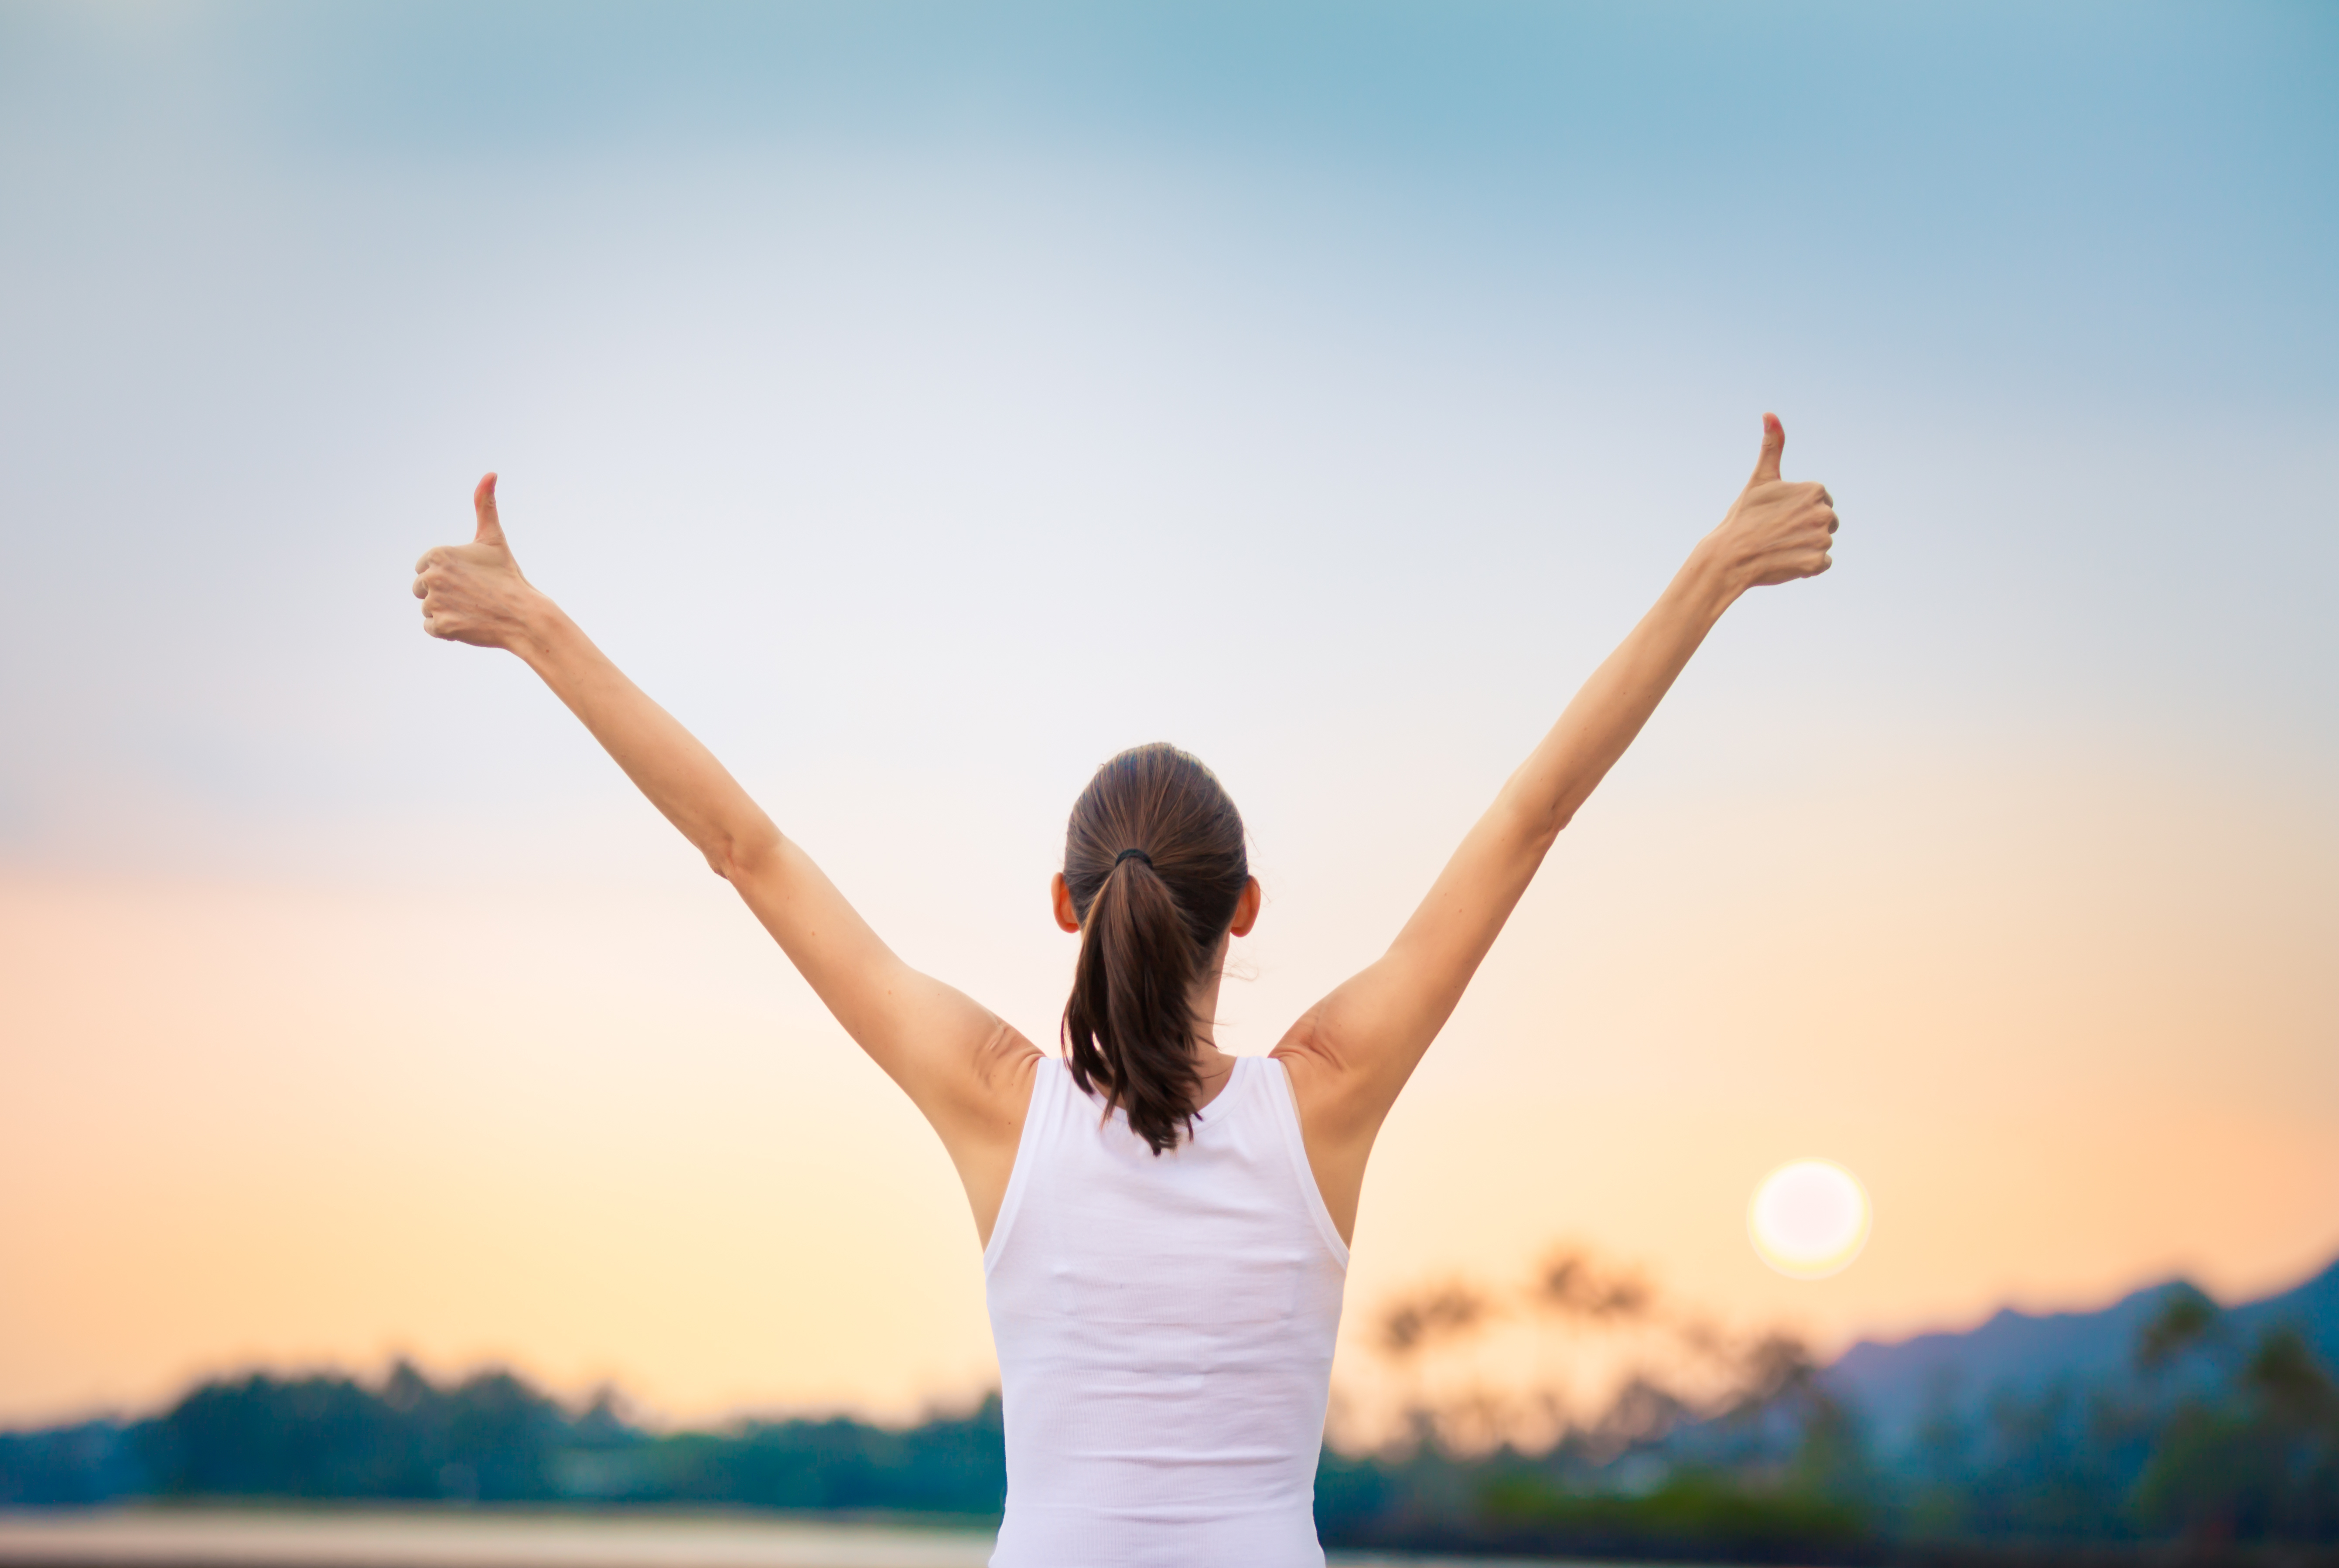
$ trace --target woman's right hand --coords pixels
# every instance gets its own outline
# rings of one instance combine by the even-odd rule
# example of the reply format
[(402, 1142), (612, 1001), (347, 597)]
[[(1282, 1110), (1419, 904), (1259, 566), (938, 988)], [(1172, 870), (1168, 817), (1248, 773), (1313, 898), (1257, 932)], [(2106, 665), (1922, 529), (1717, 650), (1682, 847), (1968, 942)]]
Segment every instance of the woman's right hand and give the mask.
[(1776, 415), (1765, 413), (1762, 450), (1752, 478), (1722, 522), (1703, 543), (1718, 555), (1718, 563), (1734, 593), (1819, 575), (1832, 566), (1830, 552), (1839, 520), (1827, 488), (1816, 482), (1786, 482), (1779, 477), (1785, 434)]
[(526, 636), (531, 620), (548, 603), (521, 573), (500, 527), (495, 495), (497, 474), (485, 475), (475, 489), (476, 534), (471, 544), (431, 547), (418, 561), (412, 592), (422, 602), (423, 629), (433, 637), (486, 647), (516, 648)]

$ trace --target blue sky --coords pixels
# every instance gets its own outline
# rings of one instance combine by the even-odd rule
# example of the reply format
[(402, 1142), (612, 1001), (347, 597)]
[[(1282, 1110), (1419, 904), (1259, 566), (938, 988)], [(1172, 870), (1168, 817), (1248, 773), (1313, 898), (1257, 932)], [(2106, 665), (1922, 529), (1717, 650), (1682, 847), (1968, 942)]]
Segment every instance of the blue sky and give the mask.
[[(123, 7), (13, 9), (5, 162), (13, 210), (9, 505), (49, 591), (17, 626), (13, 670), (35, 671), (84, 613), (92, 537), (33, 519), (102, 503), (113, 585), (153, 626), (210, 622), (173, 663), (222, 679), (190, 645), (271, 635), (199, 593), (265, 571), (279, 606), (348, 626), (318, 558), (417, 508), (439, 461), (506, 468), (525, 518), (531, 484), (737, 487), (726, 473), (848, 430), (869, 448), (834, 467), (842, 491), (882, 468), (919, 554), (1000, 544), (947, 512), (981, 447), (1017, 579), (1050, 589), (1004, 617), (1027, 623), (1081, 599), (1070, 576), (1132, 504), (1119, 474), (1141, 479), (1188, 539), (1161, 560), (1109, 557), (1122, 590), (1243, 606), (1247, 622), (1308, 623), (1305, 584), (1328, 578), (1386, 614), (1461, 617), (1500, 656), (1541, 650), (1538, 610), (1605, 568), (1619, 612), (1653, 579), (1682, 535), (1587, 544), (1571, 486), (1702, 520), (1762, 404), (1789, 417), (1795, 459), (1841, 488), (1891, 591), (1841, 595), (1801, 636), (1855, 636), (1873, 701), (2008, 704), (2150, 726), (2239, 723), (2329, 764), (2334, 645), (2311, 587), (2332, 564), (2325, 466), (2334, 353), (2334, 23), (2320, 7), (1830, 7), (852, 8)], [(1074, 534), (1036, 524), (1018, 485), (1079, 485), (1095, 461)], [(1412, 595), (1427, 510), (1445, 546), (1426, 552), (1472, 601)], [(520, 431), (596, 449), (597, 473), (527, 463)], [(86, 673), (11, 689), (19, 707), (73, 709)], [(41, 840), (21, 760), (11, 793), (20, 849)], [(216, 545), (242, 530), (262, 560), (225, 561)], [(1618, 629), (1614, 614), (1565, 650), (1580, 658)]]
[[(790, 7), (97, 5), (0, 9), (0, 517), (16, 577), (0, 651), (0, 876), (25, 930), (60, 929), (54, 974), (138, 974), (182, 947), (246, 989), (173, 1003), (191, 1041), (277, 1040), (243, 1062), (254, 1105), (291, 1121), (384, 1090), (334, 1019), (403, 1017), (391, 971), (503, 942), (517, 955), (456, 1050), (380, 1023), (372, 1047), (413, 1051), (412, 1116), (464, 1101), (463, 1073), (540, 1086), (582, 1019), (657, 1035), (697, 1085), (752, 1083), (774, 1036), (834, 1042), (679, 846), (518, 667), (422, 641), (406, 585), (414, 555), (467, 529), (469, 484), (492, 466), (524, 565), (729, 761), (910, 953), (1047, 1034), (1066, 957), (1037, 902), (1071, 796), (1102, 755), (1165, 736), (1214, 762), (1248, 813), (1271, 899), (1243, 1002), (1247, 1050), (1385, 940), (1461, 828), (1743, 481), (1765, 408), (1788, 422), (1788, 473), (1825, 478), (1847, 518), (1836, 572), (1733, 613), (1564, 852), (1390, 1138), (1367, 1282), (1508, 1257), (1564, 1227), (1841, 1336), (2026, 1300), (2079, 1300), (2175, 1266), (2251, 1288), (2328, 1253), (2335, 1167), (2304, 1152), (2221, 1163), (2159, 1222), (2119, 1219), (2195, 1105), (2223, 1150), (2339, 1145), (2331, 975), (2339, 647), (2325, 587), (2339, 567), (2339, 19), (2327, 5)], [(79, 1382), (0, 1361), (0, 1404), (133, 1390), (235, 1351), (354, 1356), (404, 1338), (456, 1359), (520, 1331), (414, 1303), (59, 1349), (80, 1298), (57, 1283), (15, 1336)], [(177, 1137), (144, 1023), (53, 988), (16, 1014), (18, 1113), (131, 1157)], [(1841, 1280), (1775, 1298), (1703, 1230), (1771, 1162), (1811, 1152), (1846, 1158), (1879, 1194), (1877, 1243)], [(1528, 1163), (1456, 1159), (1490, 1093), (1575, 1127), (1584, 1173), (1621, 1169), (1652, 1106), (1745, 1122), (1726, 1157), (1666, 1151), (1597, 1207)], [(864, 1366), (762, 1365), (729, 1393), (635, 1330), (582, 1322), (545, 1365), (626, 1368), (682, 1409), (749, 1397), (908, 1397)], [(1925, 1149), (2018, 1145), (2024, 1114), (2077, 1116), (2111, 1082), (2140, 1098), (2081, 1175), (1943, 1185)], [(687, 1151), (692, 1109), (609, 1068), (543, 1121)], [(268, 932), (380, 941), (382, 972), (271, 1012)], [(2071, 1228), (1996, 1240), (1977, 1215), (2038, 1200)], [(0, 1218), (0, 1250), (61, 1281), (29, 1219)], [(962, 1279), (945, 1327), (904, 1326), (982, 1354)], [(906, 1202), (955, 1247), (948, 1180)], [(1779, 978), (1802, 963), (1852, 1000), (1830, 1011)], [(1805, 958), (1726, 970), (1805, 922)], [(1438, 1206), (1537, 1188), (1456, 1227)]]

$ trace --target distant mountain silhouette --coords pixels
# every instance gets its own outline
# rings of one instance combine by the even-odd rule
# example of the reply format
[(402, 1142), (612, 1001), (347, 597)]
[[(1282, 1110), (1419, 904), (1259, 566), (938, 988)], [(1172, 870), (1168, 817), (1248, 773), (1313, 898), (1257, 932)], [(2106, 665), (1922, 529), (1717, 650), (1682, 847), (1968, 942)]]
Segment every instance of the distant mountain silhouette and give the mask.
[[(2181, 1297), (2206, 1298), (2189, 1282), (2176, 1280), (2146, 1287), (2097, 1312), (2036, 1315), (2004, 1308), (1969, 1332), (1925, 1334), (1898, 1343), (1860, 1342), (1820, 1375), (1826, 1391), (1860, 1412), (1878, 1453), (1887, 1456), (1908, 1450), (1929, 1418), (1943, 1412), (1970, 1418), (2000, 1395), (2034, 1398), (2058, 1385), (2084, 1386), (2128, 1382), (2138, 1377), (2137, 1346), (2148, 1327)], [(2339, 1260), (2287, 1291), (2218, 1312), (2204, 1361), (2177, 1375), (2196, 1385), (2238, 1360), (2269, 1331), (2283, 1325), (2295, 1329), (2326, 1366), (2339, 1366)]]

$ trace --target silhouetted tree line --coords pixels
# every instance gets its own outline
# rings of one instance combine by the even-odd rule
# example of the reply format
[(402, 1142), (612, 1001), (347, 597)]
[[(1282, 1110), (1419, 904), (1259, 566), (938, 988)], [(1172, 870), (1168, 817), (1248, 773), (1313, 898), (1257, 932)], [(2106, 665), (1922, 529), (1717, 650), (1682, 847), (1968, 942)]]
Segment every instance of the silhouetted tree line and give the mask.
[(899, 1430), (844, 1419), (742, 1422), (720, 1433), (650, 1434), (626, 1422), (607, 1394), (576, 1414), (507, 1371), (492, 1371), (441, 1386), (402, 1361), (376, 1386), (340, 1375), (280, 1378), (264, 1373), (202, 1384), (159, 1417), (125, 1425), (101, 1423), (0, 1436), (0, 1505), (90, 1504), (128, 1497), (442, 1501), (469, 1503), (693, 1503), (830, 1511), (903, 1511), (985, 1515), (998, 1513), (1006, 1484), (997, 1396), (971, 1412)]
[[(2286, 1541), (2339, 1563), (2339, 1386), (2295, 1332), (2278, 1328), (2239, 1346), (2206, 1297), (2178, 1292), (2140, 1336), (2128, 1377), (1995, 1401), (1968, 1418), (1945, 1405), (1926, 1420), (1913, 1452), (1879, 1458), (1856, 1412), (1831, 1397), (1800, 1346), (1778, 1336), (1728, 1348), (1737, 1375), (1725, 1395), (1699, 1404), (1651, 1379), (1632, 1383), (1598, 1420), (1569, 1428), (1549, 1447), (1464, 1451), (1443, 1435), (1439, 1411), (1416, 1411), (1409, 1440), (1369, 1456), (1325, 1452), (1317, 1491), (1319, 1527), (1329, 1546), (1780, 1561), (1956, 1560), (2028, 1547), (2049, 1562), (2077, 1548)], [(373, 1386), (341, 1376), (249, 1376), (204, 1383), (157, 1417), (0, 1435), (0, 1505), (92, 1504), (129, 1497), (718, 1504), (791, 1509), (995, 1516), (1005, 1485), (1000, 1402), (901, 1430), (840, 1419), (739, 1423), (720, 1432), (651, 1433), (628, 1423), (607, 1395), (573, 1411), (504, 1371), (438, 1385), (403, 1363)], [(1475, 1330), (1487, 1305), (1449, 1287), (1387, 1313), (1384, 1339), (1397, 1356)], [(1659, 1310), (1643, 1287), (1597, 1277), (1578, 1258), (1544, 1279), (1563, 1311), (1619, 1318)]]

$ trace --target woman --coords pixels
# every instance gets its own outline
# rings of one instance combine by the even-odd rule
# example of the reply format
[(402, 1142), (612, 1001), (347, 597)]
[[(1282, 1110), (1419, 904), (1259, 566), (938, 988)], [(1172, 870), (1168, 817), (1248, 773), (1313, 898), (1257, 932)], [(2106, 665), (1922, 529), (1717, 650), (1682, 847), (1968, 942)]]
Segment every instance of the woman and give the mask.
[(429, 635), (520, 655), (743, 899), (853, 1038), (912, 1098), (948, 1148), (974, 1214), (1002, 1377), (1009, 1489), (996, 1568), (1092, 1568), (1106, 1563), (1321, 1565), (1311, 1503), (1347, 1257), (1366, 1167), (1379, 1126), (1560, 832), (1624, 750), (1720, 616), (1744, 591), (1824, 572), (1837, 520), (1824, 487), (1780, 479), (1783, 429), (1770, 415), (1753, 478), (1633, 631), (1594, 675), (1466, 839), (1387, 952), (1298, 1019), (1268, 1059), (1235, 1059), (1216, 1048), (1212, 1025), (1229, 942), (1250, 932), (1260, 907), (1239, 814), (1207, 768), (1167, 745), (1143, 746), (1105, 763), (1075, 805), (1051, 902), (1058, 924), (1081, 940), (1059, 1060), (976, 1002), (903, 964), (698, 742), (628, 680), (518, 569), (499, 525), (492, 473), (477, 488), (475, 541), (425, 553), (414, 586)]

